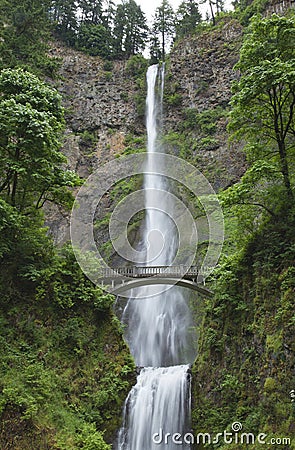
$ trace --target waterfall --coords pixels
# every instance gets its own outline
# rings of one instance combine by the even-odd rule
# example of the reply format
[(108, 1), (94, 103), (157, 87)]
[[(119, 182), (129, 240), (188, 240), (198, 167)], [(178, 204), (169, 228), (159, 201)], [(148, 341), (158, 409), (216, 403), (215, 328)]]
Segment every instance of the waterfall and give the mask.
[[(188, 366), (174, 366), (166, 368), (146, 368), (142, 369), (136, 384), (130, 392), (125, 403), (124, 414), (124, 423), (119, 435), (119, 450), (157, 450), (166, 448), (170, 450), (179, 449), (179, 444), (172, 442), (172, 434), (178, 432), (183, 438), (187, 430), (190, 405), (190, 396), (188, 374)], [(184, 443), (181, 449), (190, 449)], [(170, 433), (169, 437), (166, 433)]]
[[(180, 445), (169, 441), (160, 443), (161, 433), (186, 433), (188, 426), (190, 407), (190, 387), (188, 369), (195, 356), (193, 329), (191, 315), (183, 289), (175, 286), (165, 291), (157, 286), (144, 286), (134, 291), (125, 308), (122, 321), (127, 325), (126, 337), (137, 366), (143, 367), (134, 386), (125, 402), (123, 426), (119, 432), (118, 450), (130, 450), (177, 449)], [(161, 70), (157, 65), (152, 65), (147, 72), (146, 124), (148, 141), (147, 148), (146, 174), (144, 178), (145, 204), (146, 215), (142, 232), (142, 244), (146, 251), (145, 265), (156, 265), (170, 266), (177, 250), (178, 232), (172, 220), (173, 210), (169, 211), (171, 217), (158, 209), (153, 209), (153, 196), (159, 195), (159, 191), (169, 191), (169, 182), (162, 176), (153, 174), (154, 170), (152, 154), (161, 150), (159, 144), (159, 130), (161, 126), (164, 83), (164, 66)], [(182, 449), (191, 448), (183, 444)], [(136, 299), (137, 294), (141, 299)]]

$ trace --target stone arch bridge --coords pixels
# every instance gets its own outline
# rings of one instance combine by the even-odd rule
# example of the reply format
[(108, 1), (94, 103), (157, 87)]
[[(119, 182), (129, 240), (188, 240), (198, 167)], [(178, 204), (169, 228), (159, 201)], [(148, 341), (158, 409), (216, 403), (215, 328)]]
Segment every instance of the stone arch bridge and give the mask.
[(203, 278), (199, 273), (199, 270), (197, 266), (192, 266), (190, 267), (181, 265), (179, 266), (157, 266), (139, 267), (137, 266), (129, 267), (109, 268), (101, 269), (99, 275), (99, 279), (102, 285), (107, 285), (111, 286), (113, 295), (119, 295), (127, 291), (141, 286), (162, 284), (169, 285), (176, 285), (191, 289), (206, 297), (213, 297), (213, 292), (206, 288), (202, 282)]

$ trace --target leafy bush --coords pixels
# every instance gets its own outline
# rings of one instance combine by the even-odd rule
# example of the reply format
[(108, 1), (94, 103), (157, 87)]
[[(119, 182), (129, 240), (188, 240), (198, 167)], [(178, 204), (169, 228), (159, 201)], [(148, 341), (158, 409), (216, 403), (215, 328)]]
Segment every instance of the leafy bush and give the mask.
[(131, 75), (136, 78), (145, 76), (146, 71), (148, 67), (148, 61), (141, 55), (132, 55), (128, 60), (126, 64), (126, 71)]
[(97, 431), (94, 424), (85, 424), (81, 432), (76, 439), (76, 444), (80, 446), (78, 447), (83, 450), (111, 450), (111, 445), (106, 444), (103, 438), (103, 433)]
[(49, 298), (63, 309), (71, 308), (78, 304), (91, 303), (98, 312), (105, 312), (109, 310), (113, 303), (113, 297), (109, 294), (104, 294), (101, 288), (94, 285), (82, 272), (75, 258), (75, 256), (70, 246), (65, 246), (60, 255), (57, 255), (52, 265), (40, 271), (32, 271), (27, 273), (27, 278), (33, 279), (38, 282), (37, 295), (38, 300)]

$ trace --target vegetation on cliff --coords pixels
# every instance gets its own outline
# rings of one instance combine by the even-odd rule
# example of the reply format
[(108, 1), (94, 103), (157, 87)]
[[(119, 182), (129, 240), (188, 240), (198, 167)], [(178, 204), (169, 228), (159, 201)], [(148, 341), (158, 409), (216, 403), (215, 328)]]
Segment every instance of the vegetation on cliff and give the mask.
[(121, 327), (112, 310), (113, 298), (94, 286), (83, 274), (70, 248), (56, 249), (47, 234), (42, 207), (46, 201), (68, 208), (72, 206), (73, 196), (70, 189), (80, 184), (80, 178), (65, 168), (66, 158), (60, 151), (62, 134), (64, 127), (64, 111), (61, 105), (61, 96), (51, 87), (29, 72), (19, 68), (2, 70), (0, 77), (1, 100), (0, 177), (0, 225), (1, 233), (0, 256), (0, 320), (1, 324), (0, 387), (0, 447), (26, 450), (52, 448), (69, 450), (78, 448), (106, 450), (111, 447), (104, 442), (113, 440), (120, 423), (122, 405), (134, 379), (135, 366), (123, 339)]
[[(207, 302), (203, 326), (200, 334), (199, 353), (193, 368), (193, 427), (196, 433), (201, 432), (216, 434), (225, 430), (232, 433), (231, 424), (238, 421), (243, 424), (243, 432), (255, 435), (266, 433), (268, 442), (278, 437), (277, 445), (280, 438), (290, 438), (284, 448), (293, 449), (292, 441), (294, 425), (294, 407), (290, 393), (294, 386), (293, 370), (294, 362), (294, 253), (295, 238), (294, 229), (294, 180), (293, 173), (295, 140), (294, 135), (295, 118), (294, 113), (294, 60), (295, 28), (294, 15), (289, 18), (274, 15), (269, 18), (254, 17), (246, 33), (240, 53), (240, 61), (235, 67), (241, 71), (239, 80), (234, 83), (229, 129), (233, 138), (246, 140), (244, 147), (247, 156), (248, 168), (241, 180), (220, 194), (225, 209), (228, 232), (224, 253), (214, 277), (215, 298)], [(232, 448), (241, 449), (243, 445), (239, 440)], [(263, 448), (264, 444), (256, 442), (254, 448)]]
[[(58, 60), (48, 56), (48, 42), (52, 34), (86, 53), (109, 59), (127, 59), (126, 72), (136, 86), (137, 119), (142, 120), (144, 107), (146, 59), (137, 54), (142, 51), (149, 32), (142, 12), (134, 1), (124, 2), (116, 8), (105, 9), (106, 2), (45, 2), (1, 0), (2, 12), (0, 38), (1, 55), (0, 170), (0, 294), (1, 320), (0, 391), (0, 448), (107, 450), (120, 424), (121, 408), (134, 377), (134, 364), (122, 337), (122, 330), (112, 311), (113, 298), (87, 280), (79, 268), (69, 247), (57, 249), (47, 235), (42, 208), (45, 201), (70, 208), (72, 200), (72, 189), (82, 181), (72, 172), (65, 169), (67, 162), (60, 150), (65, 123), (60, 94), (36, 76), (57, 76)], [(215, 433), (228, 429), (237, 420), (243, 424), (244, 431), (254, 433), (264, 432), (271, 436), (290, 436), (294, 427), (294, 406), (289, 395), (292, 385), (295, 274), (294, 267), (294, 98), (295, 54), (294, 14), (289, 17), (254, 17), (245, 32), (231, 104), (224, 98), (200, 105), (184, 105), (184, 92), (180, 82), (172, 82), (172, 60), (168, 61), (168, 81), (164, 99), (167, 113), (174, 111), (177, 125), (164, 124), (168, 132), (163, 140), (169, 152), (180, 156), (199, 166), (217, 188), (233, 184), (220, 195), (226, 214), (227, 238), (220, 264), (211, 282), (216, 294), (214, 299), (206, 301), (203, 322), (200, 326), (199, 354), (193, 369), (193, 432)], [(241, 23), (247, 27), (251, 16), (266, 9), (265, 0), (236, 2), (236, 10), (226, 18), (218, 9), (215, 27), (211, 22), (201, 23), (196, 1), (183, 1), (174, 20), (168, 1), (163, 1), (150, 34), (152, 62), (163, 58), (167, 43), (177, 37), (180, 49), (188, 35), (198, 51), (198, 65), (204, 59), (213, 67), (217, 59), (222, 67), (239, 55), (240, 38), (232, 42), (231, 30), (241, 30)], [(225, 125), (228, 120), (232, 140), (238, 140), (247, 169), (239, 181), (224, 172), (214, 152), (225, 135)], [(145, 139), (137, 130), (123, 138), (125, 154), (144, 150)], [(129, 179), (116, 186), (110, 196), (111, 201), (125, 196), (140, 180)], [(100, 130), (80, 130), (85, 147), (93, 149)], [(200, 98), (210, 87), (211, 79), (201, 78), (193, 88)], [(104, 84), (112, 80), (113, 61), (104, 61)], [(142, 217), (135, 217), (129, 233), (134, 240)], [(95, 234), (109, 222), (107, 216), (95, 225)], [(106, 255), (112, 255), (106, 242)], [(208, 78), (207, 65), (202, 71)], [(82, 8), (78, 21), (77, 8)], [(228, 34), (227, 41), (219, 37)]]

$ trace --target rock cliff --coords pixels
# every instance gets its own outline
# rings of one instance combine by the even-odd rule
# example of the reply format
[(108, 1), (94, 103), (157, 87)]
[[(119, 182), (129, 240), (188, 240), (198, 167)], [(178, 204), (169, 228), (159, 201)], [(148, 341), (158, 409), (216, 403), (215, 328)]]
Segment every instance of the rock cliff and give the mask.
[[(191, 142), (191, 160), (198, 168), (202, 170), (217, 190), (239, 179), (245, 169), (245, 161), (238, 146), (228, 143), (228, 135), (226, 131), (227, 117), (231, 95), (231, 83), (238, 75), (234, 68), (236, 61), (237, 63), (242, 35), (242, 26), (235, 20), (228, 19), (216, 29), (211, 29), (184, 39), (176, 45), (171, 55), (168, 73), (168, 90), (170, 94), (170, 102), (166, 106), (166, 129), (184, 133)], [(198, 118), (207, 125), (202, 127), (192, 124), (192, 118), (197, 125)]]
[[(186, 158), (204, 172), (217, 190), (237, 180), (244, 171), (245, 162), (236, 146), (229, 146), (226, 126), (231, 82), (237, 75), (233, 68), (238, 56), (239, 41), (242, 33), (241, 27), (236, 21), (228, 20), (217, 29), (204, 32), (179, 42), (171, 53), (166, 73), (165, 114), (165, 133), (169, 134), (174, 133), (174, 142), (166, 141), (167, 151)], [(61, 57), (60, 79), (58, 88), (63, 97), (66, 110), (67, 127), (63, 149), (68, 159), (69, 168), (76, 171), (81, 177), (86, 178), (93, 170), (122, 153), (127, 146), (126, 139), (131, 136), (145, 136), (144, 122), (138, 110), (138, 95), (143, 100), (145, 95), (144, 88), (140, 90), (127, 69), (128, 61), (105, 62), (98, 57), (92, 57), (55, 43), (51, 50), (52, 55)], [(58, 210), (51, 206), (47, 206), (47, 222), (55, 239), (59, 243), (65, 242), (69, 236), (68, 214)], [(209, 132), (191, 123), (194, 117), (186, 127), (182, 126), (191, 114), (209, 114)], [(185, 156), (181, 150), (181, 141), (188, 141), (190, 148)], [(210, 118), (210, 111), (214, 117)]]
[[(144, 133), (144, 127), (137, 114), (135, 102), (136, 88), (132, 79), (126, 71), (126, 64), (123, 60), (108, 64), (98, 57), (91, 57), (55, 42), (51, 48), (51, 55), (61, 59), (60, 78), (57, 87), (63, 97), (63, 103), (66, 110), (66, 122), (67, 126), (64, 138), (63, 153), (68, 157), (68, 168), (77, 172), (79, 176), (86, 179), (95, 169), (122, 152), (126, 146), (125, 139), (129, 134)], [(51, 205), (47, 205), (46, 209), (47, 223), (57, 243), (63, 243), (69, 239), (69, 214), (62, 211)]]

